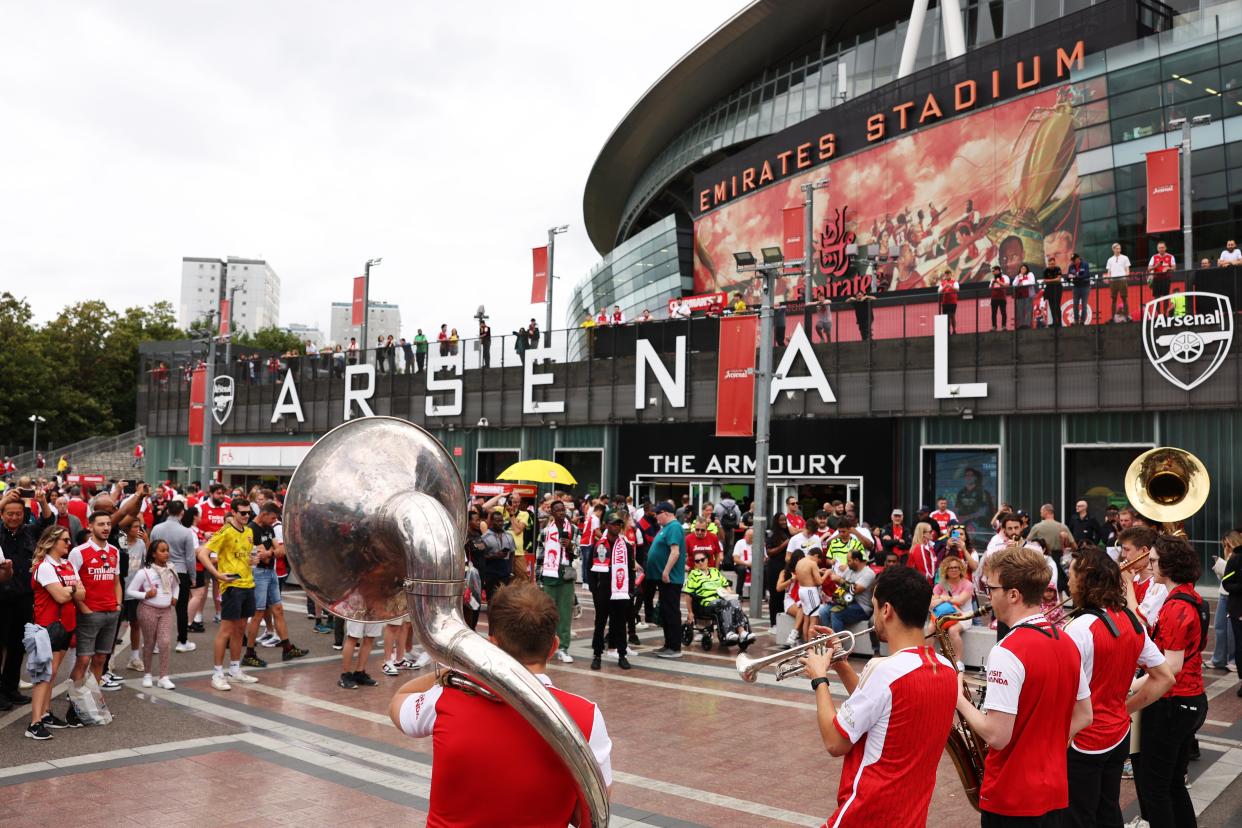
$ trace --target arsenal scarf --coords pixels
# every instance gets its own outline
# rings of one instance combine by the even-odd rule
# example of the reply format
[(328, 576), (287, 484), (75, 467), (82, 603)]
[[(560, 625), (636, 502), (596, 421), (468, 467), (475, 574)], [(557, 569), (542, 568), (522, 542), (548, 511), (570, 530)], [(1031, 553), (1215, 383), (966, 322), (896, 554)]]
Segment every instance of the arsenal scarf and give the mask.
[(610, 582), (612, 587), (611, 600), (628, 600), (630, 596), (630, 570), (627, 540), (619, 534), (612, 548)]
[(550, 578), (558, 578), (561, 558), (560, 530), (553, 520), (548, 525), (545, 533), (543, 566), (541, 572), (542, 576)]

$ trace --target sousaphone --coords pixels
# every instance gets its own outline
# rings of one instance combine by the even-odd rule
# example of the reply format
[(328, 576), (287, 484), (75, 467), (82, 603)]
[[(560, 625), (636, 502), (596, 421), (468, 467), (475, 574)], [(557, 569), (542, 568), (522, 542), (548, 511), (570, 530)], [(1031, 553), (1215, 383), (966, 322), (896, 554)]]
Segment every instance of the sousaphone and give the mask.
[(509, 704), (548, 742), (576, 779), (590, 826), (604, 826), (609, 821), (609, 801), (601, 772), (579, 727), (546, 688), (520, 663), (465, 625), (462, 613), (465, 565), (466, 491), (456, 465), (446, 449), (429, 432), (409, 422), (391, 417), (369, 417), (348, 421), (330, 431), (313, 446), (292, 477), (285, 501), (283, 518), (287, 559), (300, 584), (332, 614), (348, 620), (376, 623), (408, 615), (415, 635), (434, 660), (451, 670), (448, 683)]
[(1142, 453), (1132, 462), (1125, 476), (1124, 489), (1130, 504), (1144, 517), (1161, 524), (1167, 534), (1183, 534), (1179, 525), (1194, 515), (1205, 505), (1210, 492), (1210, 477), (1204, 464), (1194, 455), (1182, 449), (1171, 447), (1157, 447)]

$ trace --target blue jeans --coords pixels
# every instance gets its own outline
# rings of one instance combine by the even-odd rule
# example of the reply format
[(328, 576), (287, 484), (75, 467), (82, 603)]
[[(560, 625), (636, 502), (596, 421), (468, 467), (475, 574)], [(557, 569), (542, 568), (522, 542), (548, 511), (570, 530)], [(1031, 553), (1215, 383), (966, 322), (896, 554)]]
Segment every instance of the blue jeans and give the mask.
[(1089, 306), (1090, 284), (1085, 285), (1074, 285), (1072, 288), (1073, 313), (1075, 324), (1081, 325), (1085, 323), (1087, 311)]
[(1215, 645), (1210, 663), (1215, 667), (1224, 668), (1233, 657), (1236, 649), (1233, 631), (1226, 609), (1227, 595), (1222, 591), (1219, 600), (1214, 622), (1215, 632)]
[(833, 611), (833, 605), (827, 604), (821, 606), (818, 612), (820, 623), (825, 626), (830, 626), (834, 632), (841, 632), (854, 624), (868, 619), (869, 615), (860, 602), (855, 601), (846, 605), (838, 611)]

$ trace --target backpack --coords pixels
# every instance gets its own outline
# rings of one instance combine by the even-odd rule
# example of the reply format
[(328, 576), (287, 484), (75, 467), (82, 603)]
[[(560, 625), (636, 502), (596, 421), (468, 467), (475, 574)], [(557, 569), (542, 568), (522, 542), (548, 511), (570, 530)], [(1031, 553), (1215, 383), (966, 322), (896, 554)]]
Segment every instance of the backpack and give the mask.
[(725, 507), (719, 522), (722, 529), (729, 530), (736, 530), (740, 524), (740, 511), (736, 503), (731, 503)]
[(1198, 651), (1203, 652), (1206, 648), (1208, 633), (1211, 623), (1211, 611), (1207, 603), (1196, 599), (1188, 593), (1173, 593), (1165, 600), (1180, 600), (1190, 604), (1194, 607), (1199, 618), (1200, 626), (1200, 639)]

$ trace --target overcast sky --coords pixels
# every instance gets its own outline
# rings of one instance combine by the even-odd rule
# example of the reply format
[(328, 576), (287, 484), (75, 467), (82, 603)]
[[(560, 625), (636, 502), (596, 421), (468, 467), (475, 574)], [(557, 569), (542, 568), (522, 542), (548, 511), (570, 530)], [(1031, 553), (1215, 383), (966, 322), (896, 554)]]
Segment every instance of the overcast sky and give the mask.
[[(281, 323), (318, 323), (327, 336), (330, 302), (349, 300), (351, 280), (368, 257), (384, 257), (372, 276), (371, 298), (400, 303), (405, 334), (447, 323), (467, 332), (477, 304), (485, 303), (498, 334), (545, 310), (530, 304), (530, 248), (544, 243), (548, 226), (567, 222), (570, 232), (558, 238), (556, 269), (561, 300), (598, 259), (582, 225), (582, 195), (587, 174), (605, 139), (635, 100), (666, 68), (745, 4), (742, 0), (631, 0), (623, 5), (574, 2), (206, 2), (6, 3), (0, 145), (5, 170), (0, 209), (0, 288), (25, 297), (41, 321), (81, 298), (102, 298), (115, 308), (165, 299), (178, 304), (181, 256), (265, 257), (282, 279)], [(562, 326), (565, 303), (560, 301), (553, 319)]]

